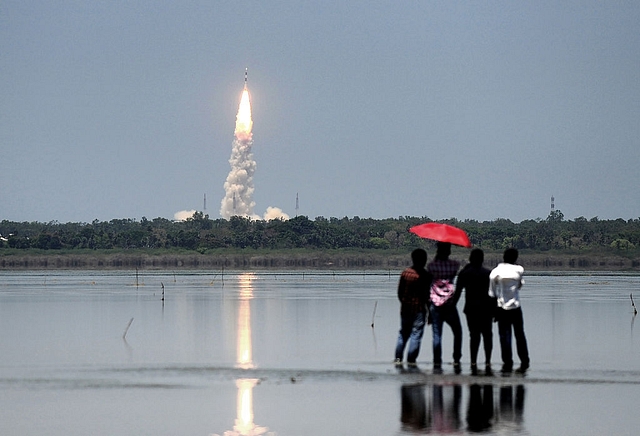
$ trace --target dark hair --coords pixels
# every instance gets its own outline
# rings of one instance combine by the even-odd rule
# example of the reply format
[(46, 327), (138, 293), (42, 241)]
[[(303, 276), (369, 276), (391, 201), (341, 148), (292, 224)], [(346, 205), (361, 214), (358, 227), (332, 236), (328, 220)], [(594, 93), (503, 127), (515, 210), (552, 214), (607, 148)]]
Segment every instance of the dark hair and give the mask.
[(444, 260), (448, 259), (448, 258), (451, 253), (451, 243), (445, 242), (437, 242), (436, 257), (437, 259)]
[(412, 251), (411, 256), (414, 266), (423, 267), (426, 265), (427, 257), (427, 252), (423, 249), (419, 248)]
[(507, 249), (506, 249), (503, 255), (503, 259), (505, 263), (509, 263), (513, 264), (517, 261), (518, 257), (518, 250), (515, 248), (509, 248)]
[(478, 248), (474, 248), (471, 252), (469, 258), (470, 263), (473, 265), (478, 265), (476, 266), (482, 265), (482, 264), (484, 260), (484, 254), (483, 250)]

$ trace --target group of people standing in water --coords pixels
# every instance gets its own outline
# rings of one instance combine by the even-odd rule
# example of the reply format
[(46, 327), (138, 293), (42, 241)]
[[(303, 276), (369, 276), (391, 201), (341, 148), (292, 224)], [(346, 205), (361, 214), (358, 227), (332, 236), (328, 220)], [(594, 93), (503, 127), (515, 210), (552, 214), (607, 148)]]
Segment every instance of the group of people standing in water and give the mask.
[(416, 361), (419, 353), (425, 325), (432, 325), (433, 373), (442, 373), (442, 337), (444, 323), (448, 324), (453, 334), (453, 367), (456, 374), (461, 373), (462, 341), (462, 327), (456, 306), (464, 289), (465, 293), (464, 312), (469, 330), (471, 370), (471, 375), (478, 375), (477, 359), (481, 340), (484, 346), (485, 360), (485, 375), (492, 375), (491, 358), (493, 343), (493, 322), (497, 321), (500, 341), (503, 374), (511, 373), (514, 367), (511, 337), (515, 336), (517, 354), (521, 365), (514, 371), (525, 374), (530, 364), (519, 293), (523, 283), (524, 268), (516, 263), (519, 252), (514, 248), (505, 249), (502, 261), (492, 271), (483, 266), (484, 252), (477, 248), (471, 251), (468, 264), (459, 272), (460, 262), (449, 258), (451, 251), (451, 243), (438, 242), (435, 258), (427, 264), (427, 252), (422, 249), (416, 249), (411, 254), (413, 265), (402, 272), (398, 286), (398, 295), (401, 305), (400, 315), (401, 325), (395, 351), (395, 364), (402, 366), (406, 347), (408, 366), (416, 366)]

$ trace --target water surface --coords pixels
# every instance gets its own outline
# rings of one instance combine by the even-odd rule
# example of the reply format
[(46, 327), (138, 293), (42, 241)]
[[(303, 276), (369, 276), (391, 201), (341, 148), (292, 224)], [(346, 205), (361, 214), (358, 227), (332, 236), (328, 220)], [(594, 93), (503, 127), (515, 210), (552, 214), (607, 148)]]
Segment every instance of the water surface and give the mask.
[[(640, 276), (624, 274), (528, 275), (522, 293), (525, 326), (533, 365), (526, 377), (473, 377), (469, 375), (466, 331), (463, 352), (463, 375), (454, 375), (451, 366), (451, 332), (445, 329), (444, 344), (445, 374), (431, 375), (430, 331), (425, 337), (417, 371), (397, 371), (391, 363), (399, 324), (399, 307), (396, 297), (397, 272), (327, 273), (289, 271), (245, 273), (210, 271), (193, 273), (145, 272), (137, 276), (131, 272), (0, 272), (0, 435), (106, 435), (319, 434), (464, 434), (482, 430), (488, 434), (637, 434), (636, 408), (640, 401), (640, 345), (629, 294), (640, 291)], [(494, 367), (499, 367), (499, 348), (493, 354)]]

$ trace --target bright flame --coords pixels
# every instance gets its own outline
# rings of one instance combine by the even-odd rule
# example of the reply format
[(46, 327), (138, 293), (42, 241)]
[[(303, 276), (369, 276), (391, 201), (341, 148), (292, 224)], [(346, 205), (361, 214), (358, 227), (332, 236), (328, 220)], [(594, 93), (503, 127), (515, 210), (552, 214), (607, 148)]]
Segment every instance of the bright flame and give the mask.
[(238, 139), (242, 141), (247, 141), (252, 139), (252, 129), (251, 106), (249, 94), (248, 90), (245, 85), (243, 90), (239, 107), (236, 119), (235, 136)]

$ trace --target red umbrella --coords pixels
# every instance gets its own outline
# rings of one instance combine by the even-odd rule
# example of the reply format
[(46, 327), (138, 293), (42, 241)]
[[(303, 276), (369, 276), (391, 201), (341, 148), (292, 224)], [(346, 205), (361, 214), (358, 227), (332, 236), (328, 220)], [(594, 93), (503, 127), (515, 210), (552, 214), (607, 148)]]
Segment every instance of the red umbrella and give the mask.
[(445, 224), (431, 222), (414, 226), (408, 230), (420, 237), (441, 242), (448, 242), (452, 244), (470, 248), (472, 245), (465, 231), (457, 227)]

